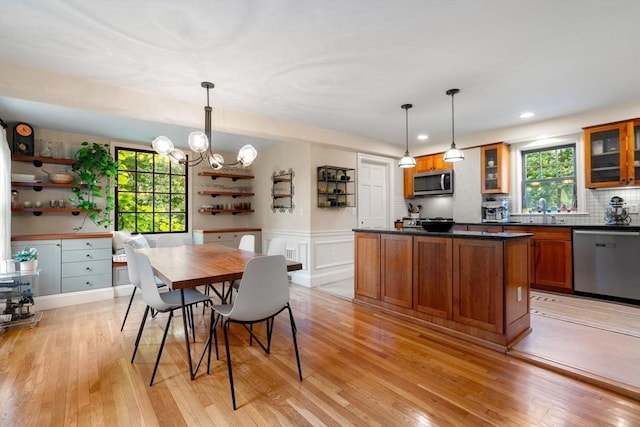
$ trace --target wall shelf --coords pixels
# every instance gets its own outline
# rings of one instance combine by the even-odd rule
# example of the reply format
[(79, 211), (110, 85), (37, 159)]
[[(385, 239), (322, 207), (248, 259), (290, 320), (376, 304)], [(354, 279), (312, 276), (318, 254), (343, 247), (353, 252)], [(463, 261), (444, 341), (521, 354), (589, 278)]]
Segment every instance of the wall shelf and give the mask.
[(255, 211), (251, 209), (216, 209), (202, 208), (197, 211), (200, 213), (210, 213), (211, 215), (222, 214), (231, 214), (236, 215), (241, 214), (252, 213)]
[(352, 207), (356, 207), (355, 176), (355, 169), (333, 166), (321, 166), (317, 168), (317, 177), (318, 181), (317, 192), (317, 206), (323, 208), (335, 207), (339, 208)]
[(12, 161), (28, 162), (32, 162), (35, 167), (41, 167), (44, 163), (53, 164), (73, 165), (76, 161), (75, 159), (59, 158), (50, 157), (32, 156), (14, 154), (10, 157)]
[(256, 194), (252, 192), (245, 192), (223, 191), (200, 190), (202, 191), (198, 191), (198, 195), (208, 195), (214, 198), (218, 196), (229, 196), (233, 198), (254, 196)]
[(227, 178), (232, 179), (232, 181), (247, 179), (254, 179), (254, 175), (237, 174), (224, 172), (208, 171), (201, 171), (203, 172), (198, 172), (198, 176), (207, 176), (214, 180), (218, 178)]
[(272, 203), (271, 207), (273, 212), (279, 211), (284, 212), (288, 210), (291, 213), (295, 207), (293, 200), (294, 191), (293, 178), (296, 174), (290, 167), (288, 171), (282, 170), (278, 172), (273, 172), (272, 177)]

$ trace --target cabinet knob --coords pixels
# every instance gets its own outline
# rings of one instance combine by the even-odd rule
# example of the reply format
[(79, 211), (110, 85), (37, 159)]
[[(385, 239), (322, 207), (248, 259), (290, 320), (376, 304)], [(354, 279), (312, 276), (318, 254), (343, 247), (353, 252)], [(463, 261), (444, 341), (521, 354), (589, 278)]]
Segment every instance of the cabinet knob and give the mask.
[(91, 255), (90, 254), (86, 254), (87, 259), (88, 258), (91, 258)]
[(86, 242), (86, 246), (92, 247), (90, 246), (92, 246), (90, 242)]
[(87, 272), (88, 271), (92, 271), (93, 270), (89, 267), (86, 267)]
[(87, 286), (92, 286), (92, 283), (88, 281), (86, 283)]

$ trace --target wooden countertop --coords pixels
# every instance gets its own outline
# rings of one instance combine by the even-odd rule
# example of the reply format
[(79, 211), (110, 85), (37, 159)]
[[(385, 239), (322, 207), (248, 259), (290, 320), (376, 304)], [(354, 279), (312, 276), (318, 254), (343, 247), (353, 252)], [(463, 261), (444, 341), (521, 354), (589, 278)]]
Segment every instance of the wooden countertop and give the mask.
[(49, 234), (23, 235), (12, 236), (10, 241), (42, 240), (74, 239), (99, 238), (112, 238), (112, 232), (101, 232), (99, 233), (71, 233)]
[(204, 230), (200, 229), (193, 230), (193, 233), (200, 232), (205, 234), (214, 233), (238, 232), (261, 232), (261, 228), (222, 228), (218, 229), (208, 229)]

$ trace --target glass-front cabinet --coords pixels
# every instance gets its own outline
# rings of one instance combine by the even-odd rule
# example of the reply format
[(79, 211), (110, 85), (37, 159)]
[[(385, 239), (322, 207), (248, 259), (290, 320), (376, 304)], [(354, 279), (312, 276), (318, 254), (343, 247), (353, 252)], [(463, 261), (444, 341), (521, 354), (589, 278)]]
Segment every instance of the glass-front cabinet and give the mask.
[(585, 184), (587, 188), (616, 187), (634, 185), (640, 185), (640, 118), (631, 120), (584, 128), (585, 150)]
[(481, 192), (484, 194), (500, 194), (509, 192), (509, 145), (503, 142), (481, 146)]

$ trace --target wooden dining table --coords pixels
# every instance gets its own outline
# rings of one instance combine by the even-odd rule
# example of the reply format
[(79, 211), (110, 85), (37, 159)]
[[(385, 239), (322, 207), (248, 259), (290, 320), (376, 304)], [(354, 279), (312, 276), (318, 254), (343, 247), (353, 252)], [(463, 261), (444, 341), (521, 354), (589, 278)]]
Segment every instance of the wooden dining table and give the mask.
[[(194, 380), (204, 353), (204, 349), (197, 364), (194, 369), (189, 338), (187, 319), (184, 301), (184, 289), (210, 285), (216, 283), (230, 282), (241, 279), (247, 263), (253, 258), (264, 256), (264, 254), (232, 248), (212, 243), (207, 244), (183, 246), (150, 248), (138, 249), (140, 253), (147, 255), (155, 274), (160, 278), (172, 289), (181, 291), (181, 307), (189, 368), (191, 379)], [(287, 260), (287, 271), (294, 271), (303, 269), (301, 263)]]

